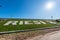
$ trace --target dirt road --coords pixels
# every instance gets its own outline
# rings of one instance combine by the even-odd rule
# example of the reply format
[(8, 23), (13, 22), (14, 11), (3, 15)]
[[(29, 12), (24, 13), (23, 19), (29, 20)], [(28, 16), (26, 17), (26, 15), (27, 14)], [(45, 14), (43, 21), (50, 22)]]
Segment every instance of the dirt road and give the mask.
[(60, 30), (58, 31), (57, 31), (50, 33), (44, 35), (40, 35), (33, 38), (27, 39), (28, 40), (60, 40)]

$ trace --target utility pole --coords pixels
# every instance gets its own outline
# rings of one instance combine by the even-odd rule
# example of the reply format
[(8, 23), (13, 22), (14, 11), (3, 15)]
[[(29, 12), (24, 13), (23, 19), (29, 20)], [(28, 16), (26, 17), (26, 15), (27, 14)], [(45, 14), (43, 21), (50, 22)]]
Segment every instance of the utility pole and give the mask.
[(51, 16), (51, 20), (53, 20), (53, 16)]

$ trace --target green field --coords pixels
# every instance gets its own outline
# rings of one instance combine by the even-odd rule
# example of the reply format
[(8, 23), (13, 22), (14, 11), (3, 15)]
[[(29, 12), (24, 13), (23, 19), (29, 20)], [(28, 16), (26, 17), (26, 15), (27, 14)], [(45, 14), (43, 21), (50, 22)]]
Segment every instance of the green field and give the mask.
[[(43, 28), (50, 27), (57, 26), (57, 24), (52, 24), (48, 22), (45, 22), (48, 20), (36, 19), (0, 19), (0, 32), (4, 31), (8, 31), (17, 30), (23, 30), (30, 29), (39, 28)], [(46, 24), (41, 23), (43, 24), (33, 24), (35, 23), (28, 25), (30, 24), (24, 24), (23, 22), (23, 25), (19, 25), (19, 21), (32, 21), (30, 22), (37, 21), (44, 21)], [(9, 21), (18, 21), (17, 25), (13, 25), (11, 24), (6, 26), (3, 25)], [(47, 21), (51, 21), (53, 20), (49, 20)]]

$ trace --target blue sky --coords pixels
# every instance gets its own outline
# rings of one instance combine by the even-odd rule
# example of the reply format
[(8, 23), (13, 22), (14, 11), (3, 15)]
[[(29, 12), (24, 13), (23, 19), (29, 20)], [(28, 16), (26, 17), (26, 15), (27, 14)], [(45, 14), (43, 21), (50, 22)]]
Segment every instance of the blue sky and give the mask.
[[(10, 17), (15, 18), (27, 18), (30, 19), (28, 18), (33, 19), (51, 19), (51, 16), (53, 16), (53, 19), (60, 19), (60, 1), (58, 0), (0, 0), (0, 5), (2, 5), (2, 7), (0, 7), (0, 18), (12, 18)], [(53, 4), (53, 5), (52, 6), (52, 4)]]

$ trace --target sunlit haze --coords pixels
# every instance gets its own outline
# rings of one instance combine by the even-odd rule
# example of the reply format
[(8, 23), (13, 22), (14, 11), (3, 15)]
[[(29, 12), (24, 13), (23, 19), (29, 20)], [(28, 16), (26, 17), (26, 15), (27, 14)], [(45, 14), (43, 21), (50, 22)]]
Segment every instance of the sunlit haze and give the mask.
[(49, 10), (53, 9), (55, 6), (56, 5), (55, 2), (47, 2), (45, 5), (46, 9)]

